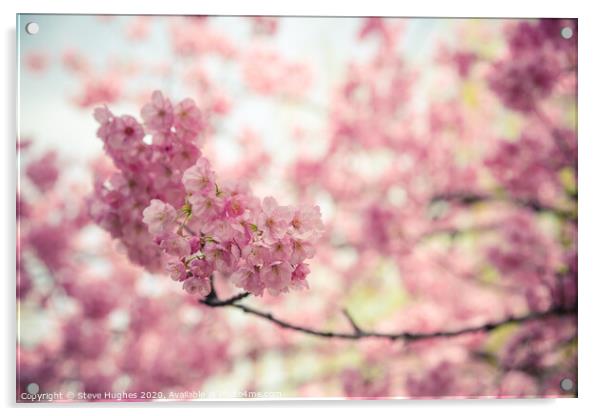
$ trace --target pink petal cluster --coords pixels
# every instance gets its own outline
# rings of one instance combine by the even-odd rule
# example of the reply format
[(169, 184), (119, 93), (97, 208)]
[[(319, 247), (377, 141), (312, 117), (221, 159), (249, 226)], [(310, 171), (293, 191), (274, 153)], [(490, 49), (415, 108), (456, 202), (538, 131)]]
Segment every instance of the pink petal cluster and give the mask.
[(52, 189), (58, 179), (59, 175), (57, 164), (57, 154), (53, 151), (49, 151), (39, 159), (30, 163), (26, 169), (26, 173), (29, 179), (35, 184), (39, 191), (43, 193)]
[(561, 30), (565, 25), (571, 26), (571, 21), (564, 22), (559, 19), (543, 19), (537, 23), (521, 22), (520, 24), (511, 26), (507, 34), (509, 50), (507, 56), (492, 65), (489, 81), (490, 88), (496, 93), (505, 106), (514, 110), (527, 113), (536, 110), (536, 103), (550, 96), (563, 74), (563, 68), (570, 68), (576, 65), (576, 60), (573, 54), (575, 43), (575, 38), (565, 39), (562, 35)]
[(75, 99), (76, 104), (83, 108), (87, 108), (104, 103), (113, 103), (122, 97), (122, 82), (120, 78), (114, 74), (110, 74), (104, 77), (96, 76), (90, 76), (83, 82), (82, 90)]
[(558, 62), (551, 56), (543, 55), (535, 59), (510, 59), (498, 62), (493, 65), (489, 81), (490, 87), (507, 107), (523, 112), (534, 111), (536, 102), (547, 97), (551, 94), (560, 74), (560, 68)]
[[(92, 219), (121, 243), (132, 261), (146, 267), (150, 271), (162, 270), (161, 250), (155, 243), (143, 220), (155, 224), (150, 228), (153, 233), (165, 231), (176, 218), (176, 212), (159, 203), (159, 201), (178, 206), (184, 203), (186, 193), (182, 181), (183, 172), (194, 164), (200, 153), (195, 143), (204, 126), (201, 113), (189, 98), (175, 105), (159, 92), (153, 92), (151, 101), (142, 107), (143, 125), (130, 115), (116, 116), (106, 107), (96, 108), (95, 117), (100, 125), (97, 134), (104, 142), (105, 151), (117, 169), (111, 176), (97, 175), (94, 195), (89, 202), (89, 208)], [(178, 249), (177, 240), (163, 243), (171, 252)], [(150, 203), (152, 208), (143, 219), (142, 212)], [(158, 202), (151, 203), (154, 198)]]
[(259, 201), (243, 183), (218, 182), (210, 163), (193, 143), (204, 126), (203, 115), (192, 100), (186, 99), (174, 106), (158, 91), (141, 110), (144, 125), (129, 115), (117, 117), (106, 108), (98, 108), (94, 115), (101, 125), (97, 134), (105, 143), (105, 149), (119, 171), (104, 182), (97, 181), (96, 194), (89, 206), (94, 220), (122, 242), (131, 259), (152, 271), (165, 270), (173, 280), (183, 282), (184, 291), (196, 296), (207, 296), (211, 291), (210, 278), (216, 273), (231, 278), (233, 284), (258, 296), (267, 290), (273, 295), (308, 287), (306, 280), (309, 270), (306, 261), (315, 255), (315, 245), (324, 230), (318, 206), (282, 207), (272, 196)]
[(309, 66), (301, 61), (297, 61), (289, 60), (275, 51), (264, 48), (254, 48), (242, 57), (242, 65), (243, 77), (248, 87), (256, 93), (267, 96), (272, 95), (278, 95), (296, 99), (303, 97), (311, 86), (312, 82), (312, 75)]
[(210, 279), (214, 272), (230, 278), (233, 284), (260, 297), (266, 290), (273, 295), (308, 287), (306, 280), (309, 270), (306, 260), (315, 255), (315, 245), (323, 230), (319, 207), (302, 206), (297, 208), (279, 205), (274, 197), (265, 197), (262, 202), (254, 196), (246, 186), (238, 183), (227, 183), (219, 186), (209, 161), (202, 155), (195, 164), (184, 172), (182, 182), (187, 192), (187, 199), (176, 221), (176, 209), (169, 204), (155, 198), (144, 211), (144, 221), (164, 254), (167, 271), (173, 280), (182, 281), (184, 290), (192, 295), (207, 296), (211, 289)]
[(562, 189), (558, 173), (563, 167), (572, 165), (577, 158), (577, 144), (575, 131), (570, 130), (557, 130), (552, 133), (555, 137), (551, 137), (550, 133), (532, 132), (525, 131), (517, 141), (502, 139), (497, 142), (490, 156), (485, 159), (485, 164), (496, 180), (506, 188), (512, 195), (522, 198), (532, 198), (542, 201), (554, 200)]

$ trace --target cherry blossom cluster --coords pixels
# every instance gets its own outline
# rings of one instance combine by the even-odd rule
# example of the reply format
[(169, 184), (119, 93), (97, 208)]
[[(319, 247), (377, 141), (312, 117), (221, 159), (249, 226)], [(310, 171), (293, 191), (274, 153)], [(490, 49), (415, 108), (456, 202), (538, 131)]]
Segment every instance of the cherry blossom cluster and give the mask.
[(207, 296), (211, 289), (210, 279), (215, 273), (230, 278), (235, 285), (260, 297), (266, 288), (273, 295), (308, 286), (306, 280), (309, 270), (306, 260), (315, 254), (315, 245), (323, 230), (319, 206), (288, 207), (279, 205), (272, 196), (259, 201), (243, 183), (219, 183), (209, 161), (202, 155), (195, 142), (204, 125), (201, 112), (192, 100), (186, 99), (175, 106), (159, 92), (154, 92), (151, 101), (142, 108), (143, 125), (131, 116), (115, 116), (106, 107), (95, 110), (95, 116), (100, 125), (98, 136), (105, 142), (105, 149), (119, 171), (104, 182), (97, 181), (95, 197), (91, 200), (90, 209), (93, 219), (124, 245), (131, 259), (153, 271), (166, 270), (174, 280), (183, 282), (184, 289), (191, 294)]
[(182, 181), (187, 193), (186, 202), (178, 212), (171, 204), (155, 198), (144, 211), (144, 222), (164, 254), (169, 274), (173, 280), (183, 282), (183, 287), (188, 293), (207, 297), (211, 290), (210, 280), (215, 272), (230, 278), (235, 285), (260, 297), (266, 289), (273, 295), (308, 287), (306, 280), (309, 270), (306, 260), (314, 256), (315, 244), (321, 235), (323, 227), (319, 207), (303, 206), (296, 208), (279, 205), (273, 197), (266, 197), (261, 201), (252, 195), (248, 187), (239, 183), (218, 185), (216, 175), (207, 159), (201, 156), (195, 165), (184, 172)]
[[(576, 45), (576, 29), (574, 21), (557, 19), (543, 19), (535, 23), (523, 22), (510, 28), (507, 33), (508, 47), (508, 55), (492, 65), (489, 81), (490, 87), (506, 106), (517, 111), (527, 113), (536, 109), (536, 104), (550, 95), (563, 74), (563, 70), (567, 70), (576, 65), (576, 57), (573, 53)], [(563, 35), (563, 28), (569, 29), (571, 36)]]
[(574, 130), (567, 129), (558, 129), (553, 132), (554, 138), (550, 137), (550, 133), (538, 131), (523, 131), (518, 141), (511, 141), (507, 139), (500, 139), (494, 147), (491, 155), (483, 161), (497, 181), (501, 183), (510, 194), (522, 198), (533, 198), (543, 201), (553, 201), (557, 199), (559, 193), (563, 192), (558, 172), (565, 167), (571, 167), (577, 158), (577, 138)]
[(97, 134), (104, 142), (104, 148), (117, 170), (107, 178), (103, 176), (97, 177), (94, 194), (89, 203), (90, 215), (93, 220), (123, 244), (130, 259), (152, 271), (161, 271), (161, 254), (142, 220), (142, 212), (149, 204), (152, 199), (160, 199), (170, 204), (181, 205), (185, 197), (185, 192), (181, 179), (184, 171), (194, 164), (200, 153), (195, 143), (204, 126), (202, 114), (191, 99), (185, 99), (175, 106), (159, 92), (154, 92), (150, 102), (143, 106), (141, 113), (144, 125), (130, 115), (116, 116), (105, 107), (95, 109), (95, 118), (100, 124)]

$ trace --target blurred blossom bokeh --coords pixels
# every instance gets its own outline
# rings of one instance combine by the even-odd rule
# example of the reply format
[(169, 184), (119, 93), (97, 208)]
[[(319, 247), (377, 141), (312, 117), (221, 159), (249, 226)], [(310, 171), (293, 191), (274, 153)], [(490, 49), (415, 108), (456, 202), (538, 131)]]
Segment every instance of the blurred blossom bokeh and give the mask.
[[(376, 399), (380, 398), (577, 397), (577, 21), (573, 19), (485, 19), (151, 16), (19, 15), (17, 31), (19, 55), (17, 237), (17, 401), (46, 400), (37, 394), (65, 394), (58, 400), (133, 401), (284, 397)], [(40, 25), (36, 35), (25, 32), (29, 21)]]

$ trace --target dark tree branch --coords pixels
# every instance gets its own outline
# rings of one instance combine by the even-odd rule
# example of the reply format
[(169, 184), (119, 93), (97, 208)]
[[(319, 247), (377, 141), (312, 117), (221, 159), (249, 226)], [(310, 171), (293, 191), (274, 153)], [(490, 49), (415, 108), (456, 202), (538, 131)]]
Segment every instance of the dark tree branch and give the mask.
[(572, 212), (544, 204), (534, 199), (533, 199), (499, 196), (489, 194), (467, 193), (457, 192), (459, 193), (446, 193), (437, 195), (432, 198), (433, 203), (440, 201), (456, 202), (465, 205), (471, 205), (482, 202), (504, 202), (516, 205), (538, 213), (550, 213), (564, 219), (570, 219), (574, 216)]
[(210, 285), (211, 289), (209, 294), (203, 299), (198, 301), (201, 303), (211, 307), (222, 307), (231, 305), (249, 296), (252, 293), (246, 292), (242, 292), (229, 298), (225, 299), (219, 299), (217, 293), (215, 289), (214, 281), (214, 277), (212, 275), (210, 278)]
[(224, 300), (219, 300), (213, 288), (211, 293), (204, 299), (199, 300), (200, 303), (213, 308), (220, 307), (228, 307), (235, 308), (268, 321), (282, 328), (288, 329), (318, 337), (354, 340), (365, 338), (378, 338), (396, 340), (413, 341), (436, 338), (449, 338), (476, 332), (488, 332), (506, 324), (521, 323), (543, 319), (574, 315), (576, 310), (568, 310), (560, 308), (555, 308), (542, 312), (535, 312), (517, 317), (510, 316), (500, 320), (476, 326), (471, 326), (453, 330), (421, 333), (415, 332), (385, 332), (367, 331), (360, 329), (351, 316), (347, 311), (343, 311), (353, 328), (355, 332), (344, 332), (319, 330), (288, 322), (276, 317), (271, 313), (238, 303), (250, 294), (245, 292)]
[(227, 299), (221, 300), (216, 297), (212, 297), (211, 299), (205, 299), (200, 302), (208, 306), (213, 307), (221, 307), (228, 306), (232, 305), (241, 300), (251, 295), (249, 292), (245, 292), (238, 294)]

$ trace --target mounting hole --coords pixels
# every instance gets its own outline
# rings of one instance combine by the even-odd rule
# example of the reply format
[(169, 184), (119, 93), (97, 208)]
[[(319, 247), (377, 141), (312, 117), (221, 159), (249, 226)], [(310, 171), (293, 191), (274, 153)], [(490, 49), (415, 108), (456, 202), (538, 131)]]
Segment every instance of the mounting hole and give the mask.
[(573, 36), (573, 30), (569, 27), (565, 27), (561, 29), (561, 36), (565, 39), (571, 39)]
[(560, 385), (561, 389), (566, 392), (572, 391), (574, 387), (574, 383), (571, 379), (567, 378), (565, 378), (561, 380)]
[(27, 386), (27, 392), (31, 394), (37, 394), (39, 391), (39, 385), (36, 383), (29, 383)]
[(26, 24), (25, 29), (28, 34), (33, 35), (37, 34), (39, 31), (39, 25), (36, 23), (34, 22), (30, 22)]

